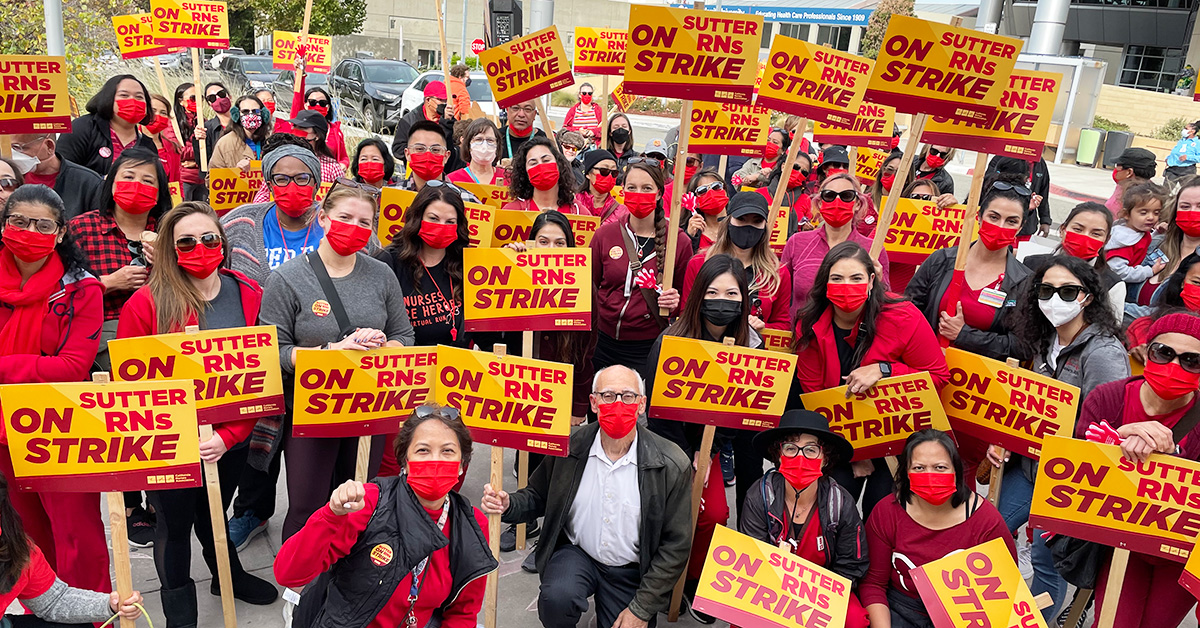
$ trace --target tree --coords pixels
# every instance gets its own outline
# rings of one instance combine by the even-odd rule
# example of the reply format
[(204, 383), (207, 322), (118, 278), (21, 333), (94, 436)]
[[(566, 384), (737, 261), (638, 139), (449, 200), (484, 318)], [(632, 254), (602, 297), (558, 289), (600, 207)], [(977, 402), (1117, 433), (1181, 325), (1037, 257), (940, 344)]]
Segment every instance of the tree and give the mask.
[(861, 54), (872, 59), (876, 58), (892, 15), (914, 16), (914, 0), (881, 0), (872, 14), (861, 42)]
[[(359, 31), (366, 18), (366, 0), (314, 0), (309, 29), (310, 33), (328, 36), (353, 34)], [(305, 4), (305, 0), (252, 0), (258, 19), (256, 25), (261, 32), (270, 32), (276, 30), (297, 32), (301, 29)]]
[[(74, 95), (89, 97), (110, 73), (106, 66), (113, 62), (117, 49), (111, 17), (147, 10), (133, 0), (63, 0), (63, 24), (65, 55), (67, 60), (69, 90)], [(0, 0), (0, 54), (23, 54), (46, 55), (47, 47), (42, 0)]]

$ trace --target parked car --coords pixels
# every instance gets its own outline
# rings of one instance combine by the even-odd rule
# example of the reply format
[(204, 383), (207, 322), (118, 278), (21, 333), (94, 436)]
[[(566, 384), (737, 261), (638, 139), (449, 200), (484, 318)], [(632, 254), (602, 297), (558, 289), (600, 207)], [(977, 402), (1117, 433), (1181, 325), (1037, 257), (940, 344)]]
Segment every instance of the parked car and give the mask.
[[(276, 116), (283, 119), (290, 118), (290, 110), (295, 84), (294, 70), (285, 70), (280, 72), (269, 87), (276, 98)], [(306, 90), (311, 87), (321, 87), (328, 90), (328, 74), (308, 73), (305, 77), (305, 86)]]
[[(469, 83), (467, 89), (473, 103), (478, 103), (485, 114), (491, 116), (498, 116), (499, 110), (497, 106), (485, 73), (481, 71), (468, 72)], [(424, 100), (423, 93), (425, 86), (430, 82), (443, 80), (443, 73), (439, 71), (431, 71), (421, 74), (417, 80), (403, 93), (401, 117), (410, 111), (421, 106)]]
[(330, 84), (340, 102), (341, 110), (339, 114), (344, 120), (356, 120), (365, 128), (378, 133), (384, 128), (393, 129), (400, 118), (402, 93), (418, 78), (418, 72), (410, 65), (401, 61), (372, 59), (347, 58), (339, 62), (330, 74)]
[(210, 59), (208, 63), (209, 68), (213, 70), (219, 70), (221, 62), (226, 56), (237, 55), (246, 55), (247, 53), (244, 49), (236, 47), (231, 47), (231, 48), (217, 51)]
[(222, 80), (230, 91), (231, 95), (235, 97), (268, 87), (276, 78), (278, 71), (273, 68), (271, 59), (266, 57), (253, 55), (227, 55), (222, 59), (218, 70)]
[[(182, 53), (169, 53), (158, 55), (159, 62), (164, 70), (173, 70), (182, 68), (182, 61), (183, 57), (188, 56), (188, 67), (190, 70), (190, 53), (186, 55)], [(142, 57), (142, 64), (152, 68), (154, 65), (154, 56)]]

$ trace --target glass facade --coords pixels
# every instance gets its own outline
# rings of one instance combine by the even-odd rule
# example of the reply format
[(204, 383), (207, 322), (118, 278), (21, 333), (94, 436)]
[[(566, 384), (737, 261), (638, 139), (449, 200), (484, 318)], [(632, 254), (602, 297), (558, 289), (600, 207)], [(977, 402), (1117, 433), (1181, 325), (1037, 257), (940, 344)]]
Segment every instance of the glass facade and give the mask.
[(1126, 46), (1121, 69), (1116, 82), (1121, 86), (1169, 93), (1173, 91), (1180, 71), (1183, 67), (1183, 49), (1133, 45)]

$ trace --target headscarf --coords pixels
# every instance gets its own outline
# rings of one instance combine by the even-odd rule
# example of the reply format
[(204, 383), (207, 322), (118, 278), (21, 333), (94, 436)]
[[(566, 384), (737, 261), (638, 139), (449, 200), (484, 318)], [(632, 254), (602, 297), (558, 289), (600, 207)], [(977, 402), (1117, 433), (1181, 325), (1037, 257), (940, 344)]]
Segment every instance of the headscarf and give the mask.
[(285, 157), (293, 157), (301, 161), (311, 173), (315, 181), (320, 182), (322, 178), (321, 165), (315, 154), (309, 149), (291, 144), (285, 144), (272, 150), (262, 158), (262, 170), (265, 182), (269, 183), (277, 163)]

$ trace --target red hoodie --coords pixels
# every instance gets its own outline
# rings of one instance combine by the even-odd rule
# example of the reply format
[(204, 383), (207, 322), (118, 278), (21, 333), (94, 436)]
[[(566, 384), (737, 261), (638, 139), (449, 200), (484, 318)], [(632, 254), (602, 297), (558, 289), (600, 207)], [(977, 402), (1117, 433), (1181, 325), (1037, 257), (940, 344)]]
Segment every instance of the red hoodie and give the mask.
[[(780, 265), (779, 270), (779, 286), (774, 294), (770, 295), (759, 294), (760, 305), (756, 307), (752, 304), (752, 314), (766, 323), (767, 328), (788, 331), (791, 326), (789, 311), (791, 300), (792, 278), (788, 268)], [(692, 257), (688, 263), (681, 293), (680, 312), (685, 305), (691, 292), (694, 281), (706, 258), (706, 252), (701, 252)]]
[[(119, 318), (117, 338), (125, 338), (155, 335), (159, 333), (177, 333), (183, 329), (173, 329), (160, 332), (157, 326), (157, 312), (150, 288), (148, 284), (136, 290), (126, 303)], [(239, 284), (243, 310), (247, 326), (257, 325), (263, 292), (258, 284), (239, 271), (223, 268), (218, 271), (223, 275), (232, 276)], [(223, 423), (214, 426), (214, 431), (221, 436), (227, 448), (231, 448), (249, 437), (258, 419), (251, 418)], [(193, 315), (185, 326), (198, 324), (197, 316)]]

